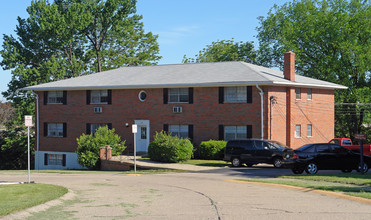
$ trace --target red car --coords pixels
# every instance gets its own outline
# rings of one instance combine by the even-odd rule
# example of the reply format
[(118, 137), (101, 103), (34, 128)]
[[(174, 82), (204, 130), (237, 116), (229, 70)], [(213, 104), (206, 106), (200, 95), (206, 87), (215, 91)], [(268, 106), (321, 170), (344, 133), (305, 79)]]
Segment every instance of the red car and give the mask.
[[(360, 145), (353, 145), (352, 140), (349, 138), (335, 138), (329, 141), (329, 143), (332, 143), (337, 144), (346, 148), (353, 151), (360, 152)], [(366, 155), (371, 156), (371, 145), (367, 144), (363, 144), (363, 154)]]

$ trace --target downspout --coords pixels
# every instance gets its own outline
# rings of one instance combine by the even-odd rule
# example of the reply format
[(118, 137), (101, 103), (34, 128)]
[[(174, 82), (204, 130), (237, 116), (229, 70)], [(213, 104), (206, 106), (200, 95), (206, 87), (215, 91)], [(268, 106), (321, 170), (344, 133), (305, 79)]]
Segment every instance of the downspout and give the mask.
[(264, 120), (263, 115), (264, 117), (263, 106), (264, 108), (263, 103), (264, 93), (262, 89), (260, 88), (258, 84), (256, 84), (256, 88), (260, 91), (259, 93), (261, 97), (261, 139), (264, 139)]
[(36, 125), (37, 129), (36, 133), (37, 133), (36, 141), (37, 149), (35, 153), (35, 169), (39, 170), (39, 98), (38, 94), (33, 92), (33, 90), (31, 90), (31, 92), (36, 98)]

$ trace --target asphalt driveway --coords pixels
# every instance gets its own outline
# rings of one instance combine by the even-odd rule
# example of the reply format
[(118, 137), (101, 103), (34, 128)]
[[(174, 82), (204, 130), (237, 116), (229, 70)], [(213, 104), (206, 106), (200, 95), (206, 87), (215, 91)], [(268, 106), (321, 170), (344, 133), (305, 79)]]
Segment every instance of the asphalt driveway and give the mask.
[[(282, 188), (260, 185), (231, 182), (225, 180), (257, 176), (264, 177), (277, 171), (277, 169), (267, 167), (263, 168), (212, 169), (198, 172), (143, 175), (128, 175), (118, 172), (72, 174), (38, 173), (32, 175), (32, 180), (41, 183), (60, 185), (68, 188), (70, 192), (60, 200), (54, 201), (49, 205), (8, 216), (4, 219), (352, 219), (371, 219), (371, 206), (351, 201), (313, 193), (309, 190), (305, 192)], [(24, 181), (28, 177), (2, 172), (1, 181)], [(278, 172), (290, 172), (287, 170), (278, 170)]]

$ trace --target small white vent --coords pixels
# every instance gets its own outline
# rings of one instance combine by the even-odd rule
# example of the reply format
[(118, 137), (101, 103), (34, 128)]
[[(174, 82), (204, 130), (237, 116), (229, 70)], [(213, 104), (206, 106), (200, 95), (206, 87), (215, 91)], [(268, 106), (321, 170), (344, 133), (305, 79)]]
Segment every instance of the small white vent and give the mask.
[(94, 113), (102, 113), (102, 107), (94, 107)]
[(180, 106), (174, 106), (173, 109), (173, 113), (182, 113), (182, 107)]

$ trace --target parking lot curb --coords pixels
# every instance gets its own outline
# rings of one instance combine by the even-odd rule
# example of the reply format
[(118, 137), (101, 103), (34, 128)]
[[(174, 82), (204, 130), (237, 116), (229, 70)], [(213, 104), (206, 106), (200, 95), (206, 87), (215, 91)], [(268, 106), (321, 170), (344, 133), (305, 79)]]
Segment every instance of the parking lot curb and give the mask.
[(290, 189), (305, 192), (310, 192), (329, 196), (344, 199), (361, 203), (369, 205), (371, 205), (371, 199), (363, 198), (347, 195), (342, 193), (327, 191), (314, 189), (301, 187), (295, 186), (285, 185), (272, 183), (254, 182), (250, 181), (232, 180), (224, 180), (227, 182), (240, 183), (258, 185), (272, 186), (277, 187)]

